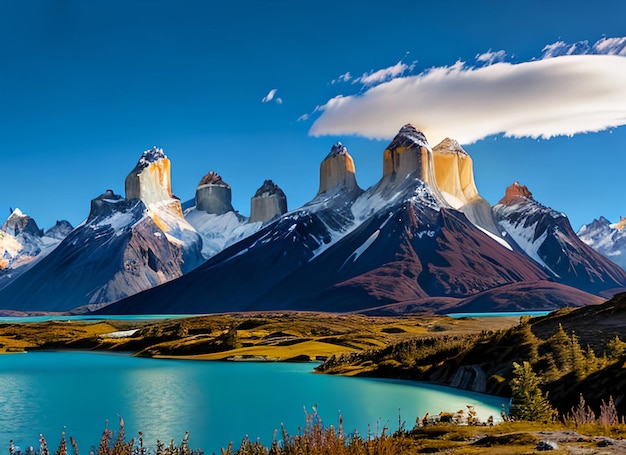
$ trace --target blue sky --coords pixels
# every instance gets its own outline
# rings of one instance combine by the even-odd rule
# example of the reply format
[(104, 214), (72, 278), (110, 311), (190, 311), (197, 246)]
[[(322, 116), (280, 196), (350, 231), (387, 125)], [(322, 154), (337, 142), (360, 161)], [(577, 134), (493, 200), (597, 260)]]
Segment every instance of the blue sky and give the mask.
[[(496, 1), (413, 1), (359, 2), (286, 0), (282, 1), (117, 1), (36, 1), (0, 0), (0, 220), (17, 206), (47, 229), (58, 219), (68, 219), (74, 226), (88, 216), (90, 200), (109, 188), (123, 195), (125, 178), (146, 148), (162, 147), (172, 162), (172, 191), (183, 200), (191, 199), (202, 176), (214, 169), (232, 186), (234, 208), (249, 215), (250, 198), (265, 179), (273, 179), (286, 192), (290, 210), (307, 202), (317, 193), (319, 164), (336, 141), (342, 140), (355, 160), (358, 184), (367, 189), (382, 175), (382, 153), (389, 140), (372, 130), (385, 118), (398, 130), (407, 121), (390, 94), (383, 104), (370, 103), (356, 126), (328, 103), (339, 96), (361, 103), (369, 99), (372, 89), (386, 90), (394, 79), (421, 80), (439, 68), (447, 82), (451, 73), (465, 75), (484, 67), (490, 71), (531, 62), (532, 76), (539, 86), (549, 72), (546, 46), (562, 41), (555, 53), (590, 54), (596, 42), (626, 36), (626, 4), (622, 0), (590, 2)], [(539, 201), (569, 215), (575, 229), (603, 214), (614, 222), (626, 213), (623, 185), (626, 145), (624, 84), (610, 67), (620, 69), (625, 57), (603, 57), (579, 63), (594, 70), (571, 81), (574, 98), (585, 97), (558, 117), (569, 123), (568, 113), (580, 109), (596, 118), (613, 127), (604, 130), (542, 139), (550, 122), (542, 119), (520, 138), (497, 134), (504, 116), (496, 113), (490, 118), (485, 102), (475, 108), (463, 92), (452, 92), (445, 83), (430, 91), (435, 98), (406, 114), (424, 123), (425, 130), (455, 129), (448, 135), (461, 141), (474, 160), (477, 189), (491, 204), (496, 203), (513, 180), (527, 185)], [(547, 108), (537, 107), (537, 97), (528, 96), (528, 109), (511, 104), (528, 115), (549, 111), (561, 99), (549, 92)], [(507, 86), (513, 94), (522, 75), (498, 86), (497, 99), (507, 103)], [(454, 124), (437, 123), (448, 111), (461, 114)], [(571, 118), (576, 131), (589, 119)], [(565, 66), (566, 79), (579, 70)], [(477, 58), (491, 52), (492, 62)], [(496, 126), (492, 135), (483, 124)], [(471, 122), (482, 119), (481, 129)]]

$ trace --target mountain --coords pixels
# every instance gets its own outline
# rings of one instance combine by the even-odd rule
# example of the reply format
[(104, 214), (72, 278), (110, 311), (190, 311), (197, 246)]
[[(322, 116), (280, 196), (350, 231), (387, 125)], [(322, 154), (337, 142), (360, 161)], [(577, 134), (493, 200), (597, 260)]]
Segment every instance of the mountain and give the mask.
[(494, 215), (501, 228), (538, 264), (556, 281), (598, 295), (604, 293), (612, 295), (615, 289), (626, 287), (626, 272), (614, 263), (598, 253), (579, 239), (573, 230), (566, 215), (543, 205), (536, 201), (527, 187), (516, 182), (506, 189), (506, 194), (493, 208)]
[(258, 222), (265, 223), (274, 219), (282, 215), (287, 212), (287, 199), (285, 194), (280, 187), (271, 180), (265, 180), (263, 184), (255, 193), (251, 200), (250, 223)]
[[(301, 208), (287, 213), (276, 219), (265, 224), (255, 233), (234, 244), (212, 257), (196, 270), (181, 278), (171, 287), (159, 287), (105, 308), (101, 311), (114, 313), (155, 311), (192, 312), (223, 311), (237, 311), (279, 284), (286, 277), (329, 248), (363, 220), (355, 218), (351, 209), (356, 197), (363, 192), (356, 183), (353, 160), (343, 146), (335, 145), (320, 167), (320, 190), (312, 200)], [(176, 295), (172, 301), (161, 300), (167, 295)], [(334, 176), (339, 171), (340, 179)]]
[(598, 219), (594, 219), (592, 223), (582, 226), (577, 234), (580, 239), (599, 253), (616, 263), (624, 269), (626, 269), (626, 228), (626, 218), (621, 218), (619, 222), (614, 224), (604, 217)]
[[(182, 313), (268, 310), (358, 311), (369, 308), (424, 299), (443, 302), (444, 298), (459, 299), (511, 284), (545, 282), (550, 276), (523, 253), (511, 249), (471, 223), (463, 213), (451, 208), (437, 184), (432, 150), (423, 134), (410, 125), (405, 125), (384, 151), (382, 179), (364, 193), (355, 183), (352, 159), (340, 143), (335, 146), (320, 167), (320, 190), (314, 199), (302, 208), (288, 213), (263, 227), (260, 231), (222, 251), (197, 269), (178, 279), (115, 303), (100, 311), (108, 313)], [(572, 290), (566, 286), (558, 285), (553, 288), (553, 294), (564, 296)], [(490, 304), (486, 301), (484, 311), (490, 310)]]
[(260, 229), (262, 224), (259, 219), (251, 222), (233, 209), (231, 202), (232, 198), (231, 187), (216, 173), (210, 170), (201, 180), (197, 187), (194, 200), (184, 212), (185, 219), (198, 233), (202, 239), (202, 255), (204, 259), (208, 259), (221, 251), (226, 247), (252, 234)]
[(501, 237), (500, 231), (497, 227), (491, 209), (491, 205), (479, 194), (474, 180), (473, 163), (469, 154), (462, 148), (458, 142), (447, 137), (439, 144), (433, 148), (434, 167), (437, 184), (447, 202), (454, 208), (464, 213), (472, 223), (499, 238)]
[[(125, 180), (126, 199), (109, 190), (92, 200), (88, 218), (76, 228), (49, 254), (0, 291), (0, 299), (3, 309), (23, 311), (66, 311), (85, 306), (96, 307), (107, 304), (180, 276), (201, 262), (201, 238), (183, 218), (180, 201), (172, 196), (170, 182), (170, 163), (161, 149), (154, 148), (143, 153), (137, 165)], [(61, 231), (64, 227), (58, 226), (55, 231)]]
[(0, 289), (4, 288), (12, 281), (52, 251), (72, 230), (71, 224), (66, 221), (59, 221), (51, 228), (46, 231), (41, 230), (34, 219), (24, 213), (17, 207), (2, 225), (0, 229)]

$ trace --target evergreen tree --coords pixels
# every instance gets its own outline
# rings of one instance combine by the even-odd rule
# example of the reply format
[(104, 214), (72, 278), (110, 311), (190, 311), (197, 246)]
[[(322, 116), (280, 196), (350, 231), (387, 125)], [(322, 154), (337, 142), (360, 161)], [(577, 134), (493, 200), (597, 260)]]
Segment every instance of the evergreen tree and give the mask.
[(525, 361), (521, 364), (513, 363), (514, 370), (513, 372), (514, 376), (510, 383), (512, 391), (512, 399), (509, 413), (511, 417), (517, 420), (532, 421), (548, 420), (551, 417), (553, 410), (547, 398), (543, 394), (540, 388), (540, 379), (533, 370), (529, 362)]
[(607, 343), (606, 352), (607, 357), (610, 361), (614, 361), (621, 360), (626, 352), (626, 344), (620, 340), (619, 336), (614, 336), (616, 337), (612, 339)]

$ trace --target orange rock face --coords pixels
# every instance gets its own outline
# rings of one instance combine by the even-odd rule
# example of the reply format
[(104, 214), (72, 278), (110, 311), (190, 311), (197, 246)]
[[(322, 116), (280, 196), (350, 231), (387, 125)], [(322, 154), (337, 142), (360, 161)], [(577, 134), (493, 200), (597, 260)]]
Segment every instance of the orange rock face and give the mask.
[(318, 196), (324, 193), (332, 192), (334, 189), (345, 188), (352, 190), (359, 188), (356, 182), (355, 169), (355, 165), (353, 159), (347, 151), (340, 141), (333, 146), (330, 153), (322, 162), (320, 166), (320, 184), (318, 192)]
[(521, 197), (525, 198), (532, 199), (532, 194), (526, 186), (518, 184), (520, 182), (514, 182), (513, 184), (506, 188), (505, 196), (497, 203), (505, 205), (510, 202), (517, 197)]
[(466, 204), (475, 199), (480, 197), (474, 181), (473, 164), (471, 157), (467, 153), (456, 141), (447, 138), (433, 149), (434, 166), (436, 179), (438, 186), (445, 196), (451, 196), (449, 203), (454, 207), (459, 204)]
[(437, 184), (432, 156), (432, 152), (423, 134), (415, 129), (412, 125), (405, 125), (396, 136), (386, 149), (383, 155), (383, 178), (404, 179), (407, 175), (412, 174), (433, 188), (437, 188)]

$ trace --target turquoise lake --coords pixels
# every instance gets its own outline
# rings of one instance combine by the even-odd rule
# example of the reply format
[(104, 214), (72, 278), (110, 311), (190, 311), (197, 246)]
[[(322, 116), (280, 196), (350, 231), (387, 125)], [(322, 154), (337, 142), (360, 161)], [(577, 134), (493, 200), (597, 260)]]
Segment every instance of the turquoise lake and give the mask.
[(269, 444), (276, 429), (283, 423), (290, 434), (296, 434), (305, 424), (304, 407), (310, 412), (315, 404), (325, 425), (337, 425), (339, 412), (343, 417), (345, 432), (357, 430), (362, 437), (381, 429), (386, 423), (392, 433), (398, 428), (398, 411), (410, 429), (419, 415), (466, 409), (466, 405), (474, 405), (481, 419), (486, 420), (491, 414), (498, 422), (503, 398), (468, 392), (417, 382), (329, 376), (313, 373), (314, 364), (298, 363), (218, 362), (137, 358), (125, 355), (79, 352), (35, 352), (33, 353), (0, 355), (0, 446), (7, 447), (11, 438), (23, 449), (31, 445), (38, 449), (39, 432), (46, 436), (51, 454), (56, 450), (63, 430), (78, 441), (79, 453), (87, 454), (91, 445), (97, 447), (107, 418), (111, 429), (117, 432), (119, 415), (124, 418), (127, 438), (135, 437), (140, 429), (144, 435), (144, 445), (154, 447), (158, 438), (168, 444), (171, 439), (180, 444), (186, 430), (190, 431), (190, 447), (209, 454), (233, 441), (236, 449), (243, 436)]

